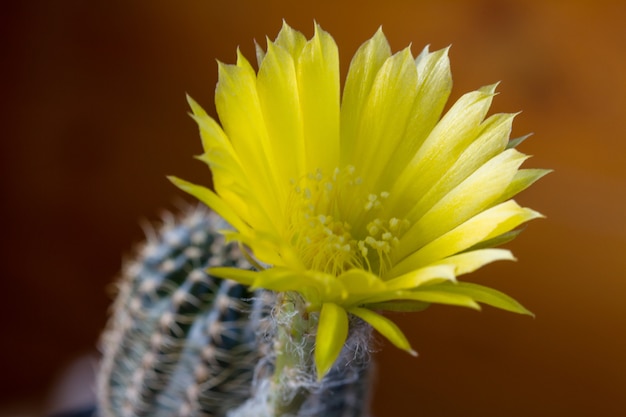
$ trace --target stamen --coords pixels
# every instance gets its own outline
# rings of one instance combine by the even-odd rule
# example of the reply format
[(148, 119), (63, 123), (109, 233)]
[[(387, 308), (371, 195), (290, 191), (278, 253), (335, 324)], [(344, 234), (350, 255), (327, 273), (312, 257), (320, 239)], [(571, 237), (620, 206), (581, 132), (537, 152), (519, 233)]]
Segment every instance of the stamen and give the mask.
[[(356, 167), (348, 166), (342, 169), (336, 167), (328, 177), (320, 168), (302, 177), (299, 181), (290, 181), (293, 187), (287, 210), (291, 217), (288, 232), (289, 240), (305, 265), (309, 268), (337, 275), (351, 268), (365, 269), (371, 271), (373, 267), (381, 275), (391, 267), (389, 253), (398, 243), (406, 221), (397, 218), (383, 219), (374, 216), (389, 197), (389, 192), (369, 193), (360, 187), (363, 183), (362, 179), (356, 176)], [(349, 211), (350, 205), (354, 208), (361, 207), (362, 213)]]

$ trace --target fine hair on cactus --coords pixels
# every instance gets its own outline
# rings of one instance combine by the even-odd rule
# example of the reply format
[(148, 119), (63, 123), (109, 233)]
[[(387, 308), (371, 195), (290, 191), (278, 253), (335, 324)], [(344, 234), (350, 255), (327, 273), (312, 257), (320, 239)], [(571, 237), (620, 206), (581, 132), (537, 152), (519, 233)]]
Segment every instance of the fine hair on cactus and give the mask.
[[(340, 360), (344, 367), (336, 366), (321, 383), (315, 377), (310, 344), (299, 344), (286, 337), (277, 339), (277, 333), (292, 320), (298, 319), (299, 312), (295, 310), (287, 317), (276, 314), (276, 294), (263, 290), (251, 290), (236, 282), (213, 277), (205, 271), (210, 266), (251, 267), (236, 243), (227, 243), (218, 231), (229, 227), (219, 216), (203, 207), (187, 208), (179, 217), (167, 213), (159, 229), (146, 228), (147, 240), (125, 264), (111, 318), (102, 339), (103, 358), (98, 381), (99, 412), (103, 416), (269, 416), (273, 402), (293, 404), (296, 398), (300, 409), (299, 416), (366, 416), (369, 382), (369, 351), (370, 327), (357, 319)], [(277, 392), (273, 375), (277, 357), (275, 349), (289, 350), (291, 357), (297, 358), (290, 372), (279, 379), (281, 389)], [(312, 332), (307, 340), (315, 340)], [(312, 322), (310, 332), (316, 331)], [(283, 398), (276, 399), (276, 392)]]
[(149, 233), (147, 242), (138, 249), (136, 257), (125, 265), (111, 319), (102, 344), (104, 356), (99, 383), (100, 411), (106, 416), (222, 414), (247, 399), (255, 366), (261, 355), (257, 339), (258, 329), (269, 304), (270, 293), (261, 291), (251, 292), (245, 287), (232, 281), (216, 279), (206, 273), (206, 267), (217, 265), (234, 265), (249, 269), (236, 244), (224, 244), (224, 238), (215, 230), (227, 226), (220, 218), (206, 209), (196, 208), (186, 211), (180, 220), (168, 215), (157, 232)]

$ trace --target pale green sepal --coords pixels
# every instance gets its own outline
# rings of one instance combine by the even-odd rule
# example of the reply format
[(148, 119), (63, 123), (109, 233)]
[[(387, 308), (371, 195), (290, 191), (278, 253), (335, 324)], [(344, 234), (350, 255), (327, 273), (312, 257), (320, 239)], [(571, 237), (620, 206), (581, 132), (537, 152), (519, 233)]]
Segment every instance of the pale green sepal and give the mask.
[(542, 169), (521, 169), (516, 173), (508, 187), (504, 190), (503, 194), (499, 197), (499, 201), (504, 201), (513, 197), (530, 186), (535, 182), (544, 176), (552, 172), (552, 170)]
[(480, 242), (464, 251), (463, 253), (477, 250), (487, 248), (491, 248), (499, 246), (507, 243), (515, 239), (525, 228), (525, 226), (521, 227), (521, 228), (507, 232), (493, 238)]
[(530, 133), (528, 134), (517, 138), (511, 139), (509, 140), (506, 147), (508, 148), (506, 149), (514, 148), (516, 147), (528, 138), (534, 134)]
[(377, 303), (372, 303), (368, 304), (368, 308), (373, 310), (382, 311), (407, 312), (419, 312), (424, 310), (428, 308), (431, 304), (426, 302), (403, 300), (405, 301), (392, 301)]
[(239, 283), (247, 286), (251, 286), (257, 277), (258, 272), (252, 270), (248, 270), (232, 267), (218, 267), (214, 268), (208, 268), (207, 273), (213, 276), (220, 278), (233, 280)]
[(417, 352), (412, 349), (409, 341), (399, 327), (392, 321), (381, 315), (374, 312), (369, 309), (355, 307), (349, 309), (348, 312), (360, 318), (368, 323), (383, 336), (398, 348), (408, 352), (413, 356), (417, 356)]
[(321, 310), (318, 325), (315, 350), (314, 354), (318, 381), (322, 379), (330, 369), (339, 355), (347, 338), (348, 332), (348, 316), (346, 310), (334, 303), (324, 303)]
[[(480, 311), (480, 305), (475, 302), (471, 297), (461, 294), (449, 292), (444, 288), (429, 285), (424, 287), (424, 289), (419, 289), (412, 291), (398, 291), (377, 295), (363, 301), (363, 306), (369, 308), (370, 304), (375, 305), (382, 302), (386, 302), (394, 300), (401, 301), (405, 301), (409, 300), (422, 302), (452, 305), (472, 308)], [(433, 291), (433, 287), (438, 288)]]
[(453, 294), (465, 295), (480, 303), (486, 304), (491, 306), (511, 312), (533, 316), (535, 315), (511, 297), (501, 292), (491, 288), (472, 283), (464, 282), (459, 282), (454, 284), (443, 283), (435, 286), (438, 289)]

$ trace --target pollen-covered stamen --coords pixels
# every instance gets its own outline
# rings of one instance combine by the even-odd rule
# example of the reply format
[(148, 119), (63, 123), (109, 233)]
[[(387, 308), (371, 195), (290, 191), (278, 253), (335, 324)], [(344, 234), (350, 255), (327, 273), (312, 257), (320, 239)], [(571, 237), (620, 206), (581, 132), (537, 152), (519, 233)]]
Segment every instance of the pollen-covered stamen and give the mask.
[[(349, 166), (343, 169), (336, 168), (329, 177), (319, 169), (305, 176), (299, 181), (292, 180), (292, 191), (287, 210), (291, 217), (288, 232), (288, 239), (294, 246), (302, 262), (308, 268), (338, 275), (347, 270), (353, 268), (372, 270), (381, 275), (390, 268), (390, 252), (398, 244), (400, 235), (406, 230), (406, 221), (394, 218), (387, 220), (375, 217), (390, 194), (384, 191), (377, 194), (365, 192), (362, 181), (355, 173), (355, 167)], [(360, 212), (353, 212), (348, 208), (356, 209)], [(354, 205), (360, 201), (361, 205)]]
[(354, 176), (355, 168), (348, 166), (342, 170), (336, 168), (331, 175), (327, 176), (319, 169), (307, 175), (299, 181), (292, 181), (293, 189), (289, 202), (288, 212), (291, 216), (288, 232), (290, 241), (294, 246), (301, 260), (308, 268), (338, 275), (345, 270), (352, 268), (364, 268), (363, 260), (358, 250), (356, 241), (352, 236), (350, 224), (342, 220), (341, 209), (341, 197), (353, 195), (360, 180)]
[(366, 228), (368, 235), (363, 239), (356, 243), (364, 257), (372, 254), (367, 247), (374, 250), (377, 256), (368, 263), (370, 271), (373, 265), (378, 265), (378, 271), (377, 272), (381, 277), (391, 266), (390, 252), (398, 245), (401, 234), (408, 228), (409, 222), (406, 220), (401, 220), (393, 218), (386, 222), (379, 218), (375, 218), (367, 224)]

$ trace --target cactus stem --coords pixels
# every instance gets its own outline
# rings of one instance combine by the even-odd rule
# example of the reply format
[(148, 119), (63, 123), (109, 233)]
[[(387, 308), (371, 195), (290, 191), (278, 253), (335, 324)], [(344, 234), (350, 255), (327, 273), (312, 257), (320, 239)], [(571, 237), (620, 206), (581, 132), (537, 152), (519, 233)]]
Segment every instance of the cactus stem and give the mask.
[(275, 314), (275, 318), (277, 322), (277, 335), (274, 346), (276, 357), (274, 374), (272, 379), (270, 403), (275, 416), (290, 415), (296, 415), (306, 397), (306, 388), (300, 383), (304, 374), (310, 380), (314, 369), (313, 352), (315, 345), (315, 335), (316, 321), (314, 317), (306, 312), (304, 300), (297, 293), (284, 293), (279, 295), (277, 303), (279, 306)]

